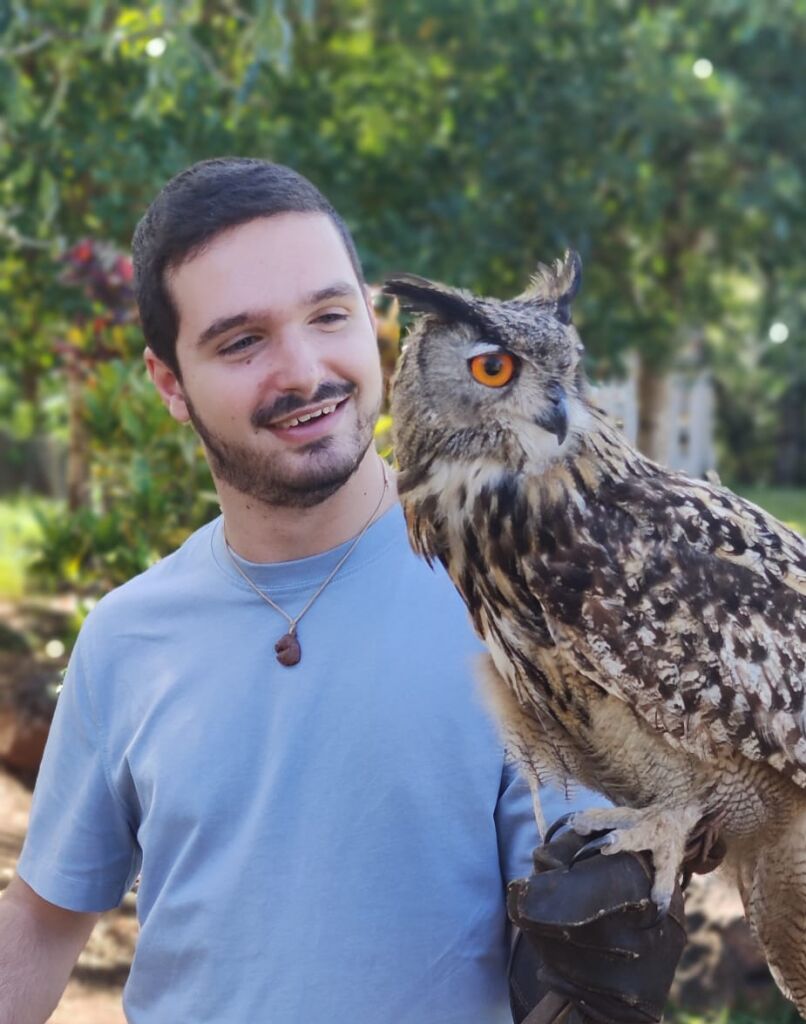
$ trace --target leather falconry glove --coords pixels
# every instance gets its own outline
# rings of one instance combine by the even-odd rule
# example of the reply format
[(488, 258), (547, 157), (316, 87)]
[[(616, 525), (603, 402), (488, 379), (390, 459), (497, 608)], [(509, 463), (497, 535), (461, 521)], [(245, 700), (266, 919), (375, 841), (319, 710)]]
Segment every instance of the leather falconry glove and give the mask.
[(660, 1020), (686, 939), (682, 893), (678, 883), (667, 915), (660, 919), (650, 896), (653, 874), (650, 857), (626, 852), (605, 856), (598, 852), (572, 863), (573, 859), (592, 838), (565, 831), (533, 852), (535, 872), (530, 878), (513, 881), (508, 888), (508, 909), (511, 920), (521, 931), (510, 968), (510, 989), (514, 1020), (528, 1024), (651, 1024)]

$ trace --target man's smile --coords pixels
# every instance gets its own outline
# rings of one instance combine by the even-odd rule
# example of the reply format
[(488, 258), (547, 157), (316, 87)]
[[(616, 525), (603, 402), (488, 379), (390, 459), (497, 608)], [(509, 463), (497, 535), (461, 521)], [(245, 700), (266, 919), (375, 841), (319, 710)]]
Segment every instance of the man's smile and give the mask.
[(266, 427), (280, 437), (307, 440), (328, 432), (340, 416), (343, 407), (351, 396), (347, 396), (339, 400), (307, 407), (297, 411), (292, 415), (269, 422)]

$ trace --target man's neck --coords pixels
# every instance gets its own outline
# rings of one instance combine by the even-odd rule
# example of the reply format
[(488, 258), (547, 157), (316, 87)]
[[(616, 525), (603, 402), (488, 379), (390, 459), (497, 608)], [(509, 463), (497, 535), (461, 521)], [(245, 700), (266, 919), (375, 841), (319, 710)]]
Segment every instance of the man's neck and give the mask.
[(292, 560), (317, 554), (337, 546), (357, 535), (377, 509), (377, 517), (382, 515), (397, 501), (393, 474), (387, 467), (388, 485), (384, 492), (382, 459), (370, 447), (353, 476), (333, 495), (318, 505), (307, 509), (268, 506), (220, 483), (218, 490), (228, 543), (235, 553), (250, 561), (267, 563)]

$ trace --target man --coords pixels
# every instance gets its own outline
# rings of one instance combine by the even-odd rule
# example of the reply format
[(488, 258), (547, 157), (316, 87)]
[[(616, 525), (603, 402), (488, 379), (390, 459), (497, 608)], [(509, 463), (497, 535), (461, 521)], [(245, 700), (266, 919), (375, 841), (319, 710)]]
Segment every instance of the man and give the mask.
[[(505, 880), (527, 873), (528, 852), (536, 841), (528, 795), (506, 767), (495, 733), (468, 680), (476, 645), (450, 583), (410, 555), (393, 485), (371, 443), (382, 390), (372, 311), (352, 241), (343, 223), (313, 186), (288, 169), (256, 161), (222, 160), (195, 165), (168, 184), (136, 229), (134, 256), (148, 372), (174, 419), (194, 426), (205, 446), (223, 516), (191, 537), (179, 551), (101, 601), (84, 626), (71, 661), (37, 786), (27, 840), (15, 878), (0, 905), (0, 1022), (45, 1021), (99, 912), (116, 906), (139, 874), (138, 913), (141, 931), (123, 1006), (133, 1024), (215, 1021), (494, 1022), (507, 1020)], [(297, 663), (279, 662), (274, 644), (288, 634), (300, 649)]]
[(206, 448), (223, 515), (191, 536), (178, 551), (102, 600), (84, 625), (72, 657), (35, 792), (29, 831), (16, 876), (0, 903), (0, 1024), (36, 1024), (48, 1018), (99, 912), (116, 906), (138, 876), (139, 941), (123, 1001), (131, 1024), (182, 1022), (416, 1022), (420, 1024), (494, 1024), (508, 1020), (506, 881), (529, 873), (529, 851), (536, 841), (530, 796), (505, 762), (499, 742), (469, 678), (478, 647), (453, 587), (410, 554), (392, 479), (371, 444), (382, 391), (373, 315), (352, 240), (339, 217), (313, 185), (287, 168), (255, 160), (215, 160), (196, 165), (173, 179), (154, 201), (134, 234), (134, 260), (148, 371), (172, 418), (194, 427)]

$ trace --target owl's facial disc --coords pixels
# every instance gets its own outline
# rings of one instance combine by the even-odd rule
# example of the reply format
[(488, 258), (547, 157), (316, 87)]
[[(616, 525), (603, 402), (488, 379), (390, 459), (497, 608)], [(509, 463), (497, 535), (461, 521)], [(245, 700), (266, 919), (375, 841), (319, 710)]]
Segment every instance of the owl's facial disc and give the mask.
[[(492, 345), (481, 342), (471, 346), (467, 360), (468, 369), (473, 381), (485, 388), (494, 391), (509, 391), (509, 386), (514, 385), (521, 371), (522, 361), (519, 356), (500, 345)], [(550, 380), (542, 390), (545, 401), (544, 407), (532, 417), (532, 422), (556, 437), (559, 445), (566, 439), (569, 426), (569, 413), (566, 389), (557, 380)]]
[(514, 468), (527, 466), (540, 472), (568, 455), (588, 429), (590, 414), (580, 362), (582, 346), (570, 317), (570, 304), (580, 284), (581, 263), (575, 253), (549, 267), (541, 265), (528, 289), (515, 299), (503, 301), (481, 297), (437, 283), (405, 275), (387, 282), (386, 289), (423, 316), (411, 334), (394, 382), (393, 401), (397, 455), (401, 466), (466, 463)]

